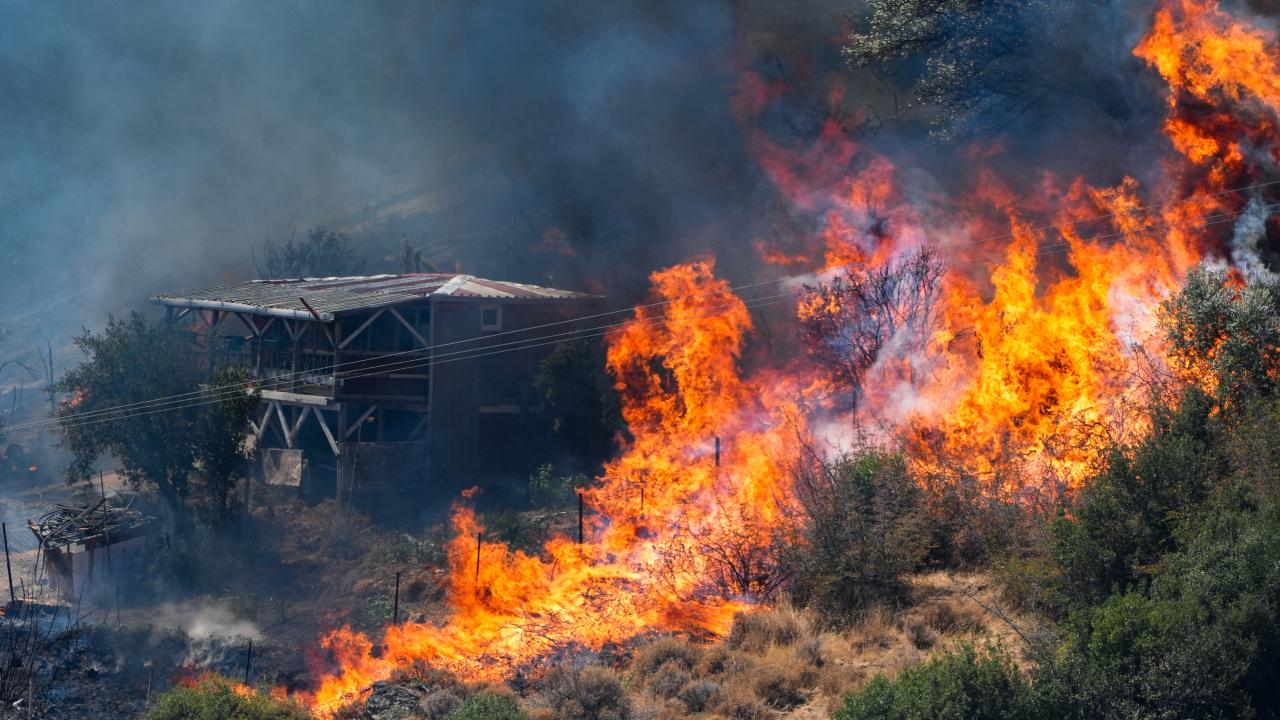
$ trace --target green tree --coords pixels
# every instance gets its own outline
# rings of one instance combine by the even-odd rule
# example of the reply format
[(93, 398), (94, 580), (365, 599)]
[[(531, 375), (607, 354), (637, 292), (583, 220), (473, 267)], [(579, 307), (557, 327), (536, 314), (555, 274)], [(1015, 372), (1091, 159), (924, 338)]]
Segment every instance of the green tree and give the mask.
[(350, 236), (316, 225), (302, 239), (293, 234), (280, 247), (267, 243), (264, 248), (264, 267), (259, 268), (259, 274), (269, 279), (342, 276), (359, 275), (365, 271), (366, 262), (360, 259)]
[(1184, 549), (1164, 556), (1164, 570), (1155, 577), (1149, 589), (1137, 588), (1107, 598), (1101, 605), (1075, 615), (1067, 625), (1067, 636), (1060, 654), (1040, 668), (1037, 685), (1047, 713), (1057, 717), (1096, 718), (1210, 718), (1275, 717), (1280, 703), (1280, 632), (1275, 625), (1280, 609), (1280, 515), (1280, 503), (1272, 499), (1259, 508), (1248, 492), (1231, 485), (1219, 492), (1196, 520), (1184, 523), (1178, 532)]
[(599, 342), (581, 340), (558, 344), (542, 362), (534, 384), (544, 395), (554, 430), (565, 450), (584, 462), (592, 465), (605, 461), (613, 448), (614, 437), (621, 426), (620, 405), (612, 380), (604, 370), (605, 362), (604, 350)]
[(232, 506), (233, 494), (237, 480), (245, 477), (252, 453), (248, 445), (248, 422), (259, 398), (252, 390), (251, 379), (242, 368), (226, 368), (214, 371), (209, 383), (210, 396), (218, 399), (202, 408), (195, 440), (196, 458), (205, 493), (216, 514), (225, 521)]
[(871, 451), (859, 456), (848, 456), (829, 461), (815, 459), (798, 466), (793, 473), (797, 497), (803, 511), (797, 538), (790, 553), (793, 581), (792, 594), (798, 603), (818, 607), (827, 617), (847, 621), (872, 602), (895, 599), (903, 589), (902, 576), (918, 567), (928, 551), (930, 537), (924, 492), (909, 474), (902, 456)]
[[(229, 372), (213, 373), (184, 334), (135, 312), (125, 318), (110, 318), (101, 333), (87, 331), (74, 342), (87, 359), (56, 382), (53, 390), (68, 396), (58, 413), (63, 445), (73, 453), (68, 475), (72, 481), (89, 479), (92, 466), (103, 454), (119, 459), (127, 479), (135, 487), (152, 487), (180, 519), (190, 493), (192, 470), (201, 465), (213, 496), (225, 505), (228, 485), (244, 463), (248, 413), (254, 399), (237, 391), (245, 378)], [(198, 394), (203, 386), (221, 394)]]
[(1067, 514), (1054, 521), (1051, 530), (1051, 553), (1063, 569), (1060, 603), (1066, 607), (1097, 604), (1114, 592), (1124, 592), (1136, 583), (1148, 581), (1158, 568), (1163, 555), (1178, 548), (1175, 531), (1181, 521), (1191, 515), (1225, 478), (1229, 470), (1222, 429), (1213, 400), (1192, 386), (1175, 409), (1157, 409), (1153, 415), (1151, 433), (1134, 448), (1114, 448), (1105, 470), (1083, 488)]
[(1217, 400), (1230, 410), (1244, 410), (1244, 406), (1257, 401), (1269, 401), (1280, 397), (1280, 283), (1257, 277), (1242, 287), (1232, 282), (1225, 270), (1202, 267), (1191, 272), (1183, 289), (1163, 305), (1161, 319), (1171, 354), (1185, 370), (1203, 380), (1206, 373), (1214, 381)]
[(209, 676), (193, 686), (179, 685), (161, 695), (153, 706), (142, 716), (142, 720), (311, 720), (311, 714), (300, 706), (289, 701), (273, 699), (259, 691), (247, 690), (222, 676)]
[(1101, 0), (865, 0), (863, 11), (850, 15), (851, 30), (842, 51), (852, 68), (867, 68), (896, 91), (904, 94), (906, 107), (921, 109), (930, 123), (933, 138), (947, 140), (999, 129), (1039, 108), (1052, 108), (1047, 99), (1068, 97), (1078, 105), (1087, 102), (1124, 111), (1123, 92), (1117, 81), (1090, 69), (1097, 63), (1098, 40), (1061, 32), (1062, 27), (1084, 26), (1105, 20), (1111, 1)]

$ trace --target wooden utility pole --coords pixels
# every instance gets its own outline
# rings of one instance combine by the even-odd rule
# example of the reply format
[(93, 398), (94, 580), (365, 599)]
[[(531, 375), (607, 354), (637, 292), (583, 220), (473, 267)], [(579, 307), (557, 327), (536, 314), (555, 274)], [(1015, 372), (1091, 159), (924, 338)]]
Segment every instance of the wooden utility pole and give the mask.
[(399, 596), (401, 572), (396, 572), (395, 577), (395, 585), (393, 607), (393, 612), (392, 625), (398, 625)]
[(584, 506), (583, 493), (579, 490), (577, 494), (578, 504), (577, 542), (579, 545), (583, 543), (584, 539), (584, 522), (583, 522)]
[(54, 378), (54, 368), (51, 341), (47, 346), (48, 373), (49, 395), (50, 408), (52, 417), (57, 415), (56, 411), (55, 394), (53, 390)]
[(13, 584), (9, 546), (7, 538), (7, 525), (0, 522), (0, 530), (3, 534), (3, 541), (9, 590), (11, 598), (11, 603), (16, 603), (16, 597)]

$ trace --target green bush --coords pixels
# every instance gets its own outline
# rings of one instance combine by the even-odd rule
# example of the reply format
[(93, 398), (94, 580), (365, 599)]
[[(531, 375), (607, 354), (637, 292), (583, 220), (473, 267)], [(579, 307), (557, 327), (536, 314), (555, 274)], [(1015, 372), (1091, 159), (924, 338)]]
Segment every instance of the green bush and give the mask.
[(803, 513), (798, 541), (790, 553), (793, 581), (792, 594), (798, 604), (812, 606), (836, 621), (848, 621), (872, 603), (899, 598), (904, 590), (903, 575), (919, 567), (929, 548), (930, 531), (924, 493), (908, 472), (902, 456), (871, 451), (860, 456), (848, 456), (832, 461), (806, 463), (795, 470), (795, 484)]
[(1187, 718), (1272, 717), (1271, 710), (1280, 706), (1280, 633), (1275, 622), (1280, 610), (1280, 502), (1273, 500), (1259, 510), (1245, 492), (1227, 487), (1210, 502), (1198, 522), (1187, 523), (1178, 533), (1185, 549), (1164, 558), (1164, 569), (1147, 591), (1137, 589), (1110, 597), (1098, 607), (1076, 615), (1067, 626), (1068, 634), (1059, 656), (1041, 667), (1039, 687), (1047, 708), (1064, 717), (1170, 717)]
[(247, 692), (232, 681), (220, 676), (209, 676), (193, 686), (177, 686), (160, 696), (157, 701), (143, 716), (143, 720), (308, 720), (312, 717), (305, 709), (291, 702), (273, 699), (259, 692)]
[(446, 720), (525, 720), (526, 714), (522, 711), (513, 697), (495, 693), (481, 693), (467, 698), (446, 716)]
[(1255, 277), (1244, 288), (1236, 287), (1225, 270), (1201, 268), (1191, 272), (1183, 289), (1164, 304), (1161, 319), (1171, 354), (1181, 365), (1198, 375), (1207, 370), (1216, 382), (1215, 394), (1226, 410), (1245, 408), (1258, 401), (1280, 397), (1280, 283)]
[(1153, 577), (1164, 554), (1178, 548), (1174, 529), (1196, 509), (1229, 472), (1221, 437), (1223, 432), (1211, 398), (1192, 388), (1174, 410), (1158, 410), (1152, 418), (1152, 432), (1130, 453), (1116, 447), (1104, 471), (1081, 491), (1068, 516), (1060, 517), (1051, 528), (1051, 553), (1061, 568), (1061, 597), (1068, 609), (1097, 604), (1114, 592), (1122, 592)]
[(1034, 693), (1012, 661), (997, 648), (979, 650), (970, 645), (962, 645), (957, 650), (939, 655), (924, 663), (907, 668), (893, 679), (878, 675), (859, 691), (848, 696), (843, 706), (834, 714), (834, 720), (1008, 720), (1037, 718)]

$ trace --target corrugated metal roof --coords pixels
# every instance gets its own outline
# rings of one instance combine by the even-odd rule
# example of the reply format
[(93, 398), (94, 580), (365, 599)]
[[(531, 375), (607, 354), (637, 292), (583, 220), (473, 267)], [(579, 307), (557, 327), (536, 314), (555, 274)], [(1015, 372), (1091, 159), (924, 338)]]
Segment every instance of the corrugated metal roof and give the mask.
[(256, 314), (313, 319), (307, 303), (327, 322), (337, 313), (395, 305), (433, 296), (484, 298), (499, 300), (570, 300), (588, 298), (586, 294), (514, 282), (490, 280), (462, 274), (442, 273), (242, 281), (189, 292), (156, 294), (152, 301), (168, 306), (231, 310)]

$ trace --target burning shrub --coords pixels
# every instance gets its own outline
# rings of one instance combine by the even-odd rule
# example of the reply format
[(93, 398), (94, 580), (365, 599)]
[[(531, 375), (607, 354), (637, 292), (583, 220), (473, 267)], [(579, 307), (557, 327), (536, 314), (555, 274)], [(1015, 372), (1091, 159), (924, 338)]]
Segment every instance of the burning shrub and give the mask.
[(508, 695), (489, 692), (484, 692), (467, 698), (445, 717), (445, 720), (525, 720), (527, 717), (514, 698)]
[(611, 670), (598, 666), (577, 667), (560, 666), (548, 673), (541, 683), (541, 692), (560, 720), (628, 720), (631, 716), (631, 704), (617, 675)]
[(220, 676), (208, 676), (193, 686), (177, 686), (159, 697), (155, 705), (143, 715), (144, 720), (224, 720), (231, 717), (240, 720), (308, 720), (312, 717), (305, 709), (289, 701), (273, 699), (261, 693)]
[(905, 589), (901, 577), (919, 566), (929, 547), (929, 527), (923, 492), (908, 474), (901, 456), (872, 452), (859, 456), (845, 456), (832, 461), (809, 460), (800, 464), (794, 473), (796, 491), (804, 513), (801, 540), (790, 553), (795, 578), (791, 593), (797, 602), (815, 607), (827, 617), (847, 622), (876, 601), (899, 599)]
[(936, 252), (924, 248), (904, 256), (901, 260), (878, 267), (848, 268), (829, 283), (807, 288), (800, 307), (800, 337), (810, 355), (851, 396), (850, 405), (856, 415), (863, 386), (868, 374), (881, 360), (881, 354), (890, 352), (904, 359), (914, 377), (916, 365), (923, 361), (925, 345), (934, 323), (946, 267)]

